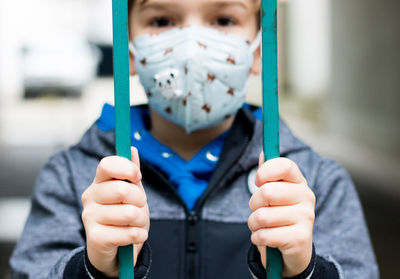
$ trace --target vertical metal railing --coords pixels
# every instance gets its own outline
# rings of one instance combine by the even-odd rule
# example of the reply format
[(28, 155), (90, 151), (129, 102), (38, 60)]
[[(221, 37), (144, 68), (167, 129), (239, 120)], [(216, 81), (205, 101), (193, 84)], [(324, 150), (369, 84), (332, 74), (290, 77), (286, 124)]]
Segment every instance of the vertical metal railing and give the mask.
[[(279, 117), (278, 94), (278, 58), (277, 35), (277, 0), (263, 0), (261, 5), (262, 51), (262, 66), (263, 120), (263, 141), (264, 159), (269, 160), (275, 158), (280, 157), (279, 138)], [(281, 255), (278, 249), (267, 247), (266, 251), (267, 255), (267, 264), (266, 271), (268, 279), (278, 279), (282, 278), (282, 260)]]
[[(116, 151), (118, 156), (120, 156), (131, 159), (131, 154), (130, 149), (131, 145), (130, 128), (130, 105), (129, 72), (129, 58), (128, 43), (129, 39), (128, 28), (128, 11), (127, 0), (112, 0), (113, 27), (113, 56), (114, 78), (115, 115)], [(134, 273), (133, 245), (118, 247), (119, 278), (126, 279), (134, 279)]]

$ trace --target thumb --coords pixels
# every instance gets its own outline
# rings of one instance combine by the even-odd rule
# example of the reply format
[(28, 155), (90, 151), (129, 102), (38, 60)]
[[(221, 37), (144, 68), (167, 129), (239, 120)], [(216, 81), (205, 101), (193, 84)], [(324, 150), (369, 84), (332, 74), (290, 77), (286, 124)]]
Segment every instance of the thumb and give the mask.
[(261, 262), (264, 268), (266, 268), (267, 255), (266, 250), (266, 246), (257, 246), (258, 250), (260, 254), (261, 260)]
[(136, 184), (142, 189), (143, 189), (143, 184), (142, 186), (141, 177), (142, 179), (140, 168), (140, 160), (137, 148), (131, 146), (131, 161), (138, 167), (139, 171), (139, 180)]
[(132, 146), (131, 147), (131, 160), (140, 170), (140, 160), (137, 148), (136, 148)]
[(264, 155), (264, 151), (261, 151), (259, 158), (259, 166), (260, 166), (265, 162)]

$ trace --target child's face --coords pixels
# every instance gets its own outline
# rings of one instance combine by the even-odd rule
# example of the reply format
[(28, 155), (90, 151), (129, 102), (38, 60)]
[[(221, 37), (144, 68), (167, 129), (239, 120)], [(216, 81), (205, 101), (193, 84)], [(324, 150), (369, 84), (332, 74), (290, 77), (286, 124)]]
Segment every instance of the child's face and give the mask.
[[(258, 30), (258, 21), (260, 5), (260, 0), (136, 0), (130, 13), (130, 35), (131, 39), (143, 34), (157, 34), (176, 27), (182, 27), (194, 25), (214, 28), (219, 30), (237, 34), (252, 40), (256, 37)], [(254, 74), (259, 74), (260, 68), (259, 49), (255, 54), (253, 67), (250, 71)], [(134, 74), (133, 66), (130, 73)]]

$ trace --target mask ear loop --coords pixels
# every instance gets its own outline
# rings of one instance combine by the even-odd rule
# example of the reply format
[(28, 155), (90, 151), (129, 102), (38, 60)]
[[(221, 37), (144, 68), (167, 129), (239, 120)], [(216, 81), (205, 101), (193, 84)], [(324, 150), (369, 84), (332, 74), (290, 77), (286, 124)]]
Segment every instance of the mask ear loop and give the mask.
[(261, 43), (262, 37), (261, 31), (258, 31), (258, 32), (255, 39), (253, 41), (250, 45), (249, 49), (252, 54), (258, 47), (259, 47)]
[(129, 51), (134, 57), (137, 56), (137, 51), (133, 43), (133, 42), (130, 41), (128, 45)]

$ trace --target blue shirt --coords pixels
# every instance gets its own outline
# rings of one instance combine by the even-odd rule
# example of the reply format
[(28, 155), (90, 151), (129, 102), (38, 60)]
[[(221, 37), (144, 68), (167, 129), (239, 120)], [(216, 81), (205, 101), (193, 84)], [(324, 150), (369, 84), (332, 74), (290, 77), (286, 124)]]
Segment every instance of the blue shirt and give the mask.
[[(176, 188), (178, 193), (185, 203), (189, 210), (193, 210), (196, 202), (205, 190), (218, 161), (225, 140), (227, 135), (227, 131), (204, 146), (201, 150), (188, 161), (184, 159), (171, 149), (154, 138), (149, 131), (150, 123), (150, 117), (148, 107), (144, 106), (135, 106), (130, 109), (131, 117), (131, 144), (138, 149), (141, 159), (146, 161), (164, 173), (168, 179)], [(106, 132), (115, 128), (115, 122), (114, 107), (105, 103), (100, 117), (97, 122), (98, 129)]]

